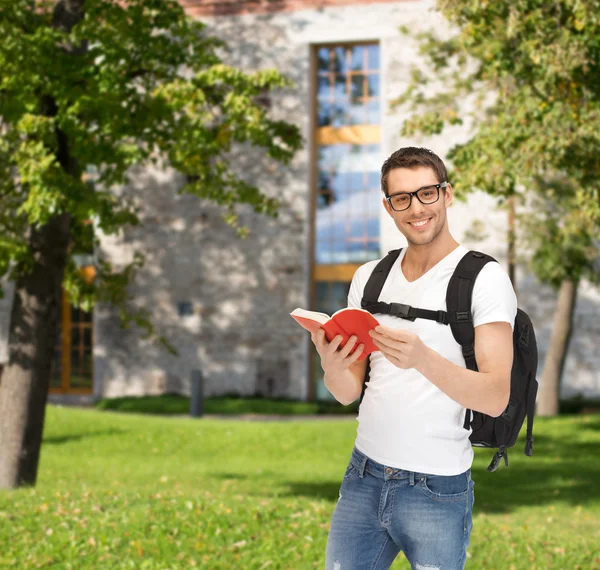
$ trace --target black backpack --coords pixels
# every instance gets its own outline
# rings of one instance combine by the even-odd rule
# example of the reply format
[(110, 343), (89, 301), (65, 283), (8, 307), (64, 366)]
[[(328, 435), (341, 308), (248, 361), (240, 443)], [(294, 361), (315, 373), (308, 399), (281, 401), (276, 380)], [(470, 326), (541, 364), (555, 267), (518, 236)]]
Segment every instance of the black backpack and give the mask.
[[(513, 339), (514, 355), (511, 377), (510, 397), (507, 407), (499, 417), (495, 418), (482, 413), (466, 410), (464, 428), (473, 430), (469, 438), (473, 446), (498, 448), (488, 468), (491, 473), (497, 469), (502, 458), (508, 467), (508, 448), (514, 445), (527, 414), (527, 429), (524, 453), (530, 457), (532, 453), (533, 438), (532, 431), (538, 383), (536, 377), (538, 358), (536, 339), (531, 321), (525, 312), (518, 308), (514, 326)], [(474, 350), (474, 329), (471, 316), (471, 298), (476, 277), (485, 264), (496, 259), (480, 252), (470, 251), (460, 260), (449, 282), (446, 298), (447, 311), (436, 311), (417, 308), (398, 303), (384, 303), (378, 301), (382, 288), (392, 267), (403, 249), (391, 250), (377, 265), (366, 284), (361, 304), (362, 308), (374, 314), (386, 314), (413, 321), (417, 318), (434, 320), (443, 325), (449, 325), (456, 340), (461, 346), (467, 369), (478, 371)], [(361, 395), (359, 402), (363, 399), (370, 370), (369, 358)]]

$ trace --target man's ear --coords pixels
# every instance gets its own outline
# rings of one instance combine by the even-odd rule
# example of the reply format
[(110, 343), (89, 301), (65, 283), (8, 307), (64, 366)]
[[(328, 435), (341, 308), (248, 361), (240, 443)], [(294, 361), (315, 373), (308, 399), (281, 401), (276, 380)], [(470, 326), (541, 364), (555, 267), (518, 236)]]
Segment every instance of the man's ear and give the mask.
[(452, 205), (453, 201), (453, 190), (451, 184), (448, 183), (446, 187), (445, 196), (445, 203), (446, 207), (450, 207)]
[(385, 197), (381, 200), (383, 201), (383, 205), (389, 215), (393, 217), (393, 212), (390, 207)]

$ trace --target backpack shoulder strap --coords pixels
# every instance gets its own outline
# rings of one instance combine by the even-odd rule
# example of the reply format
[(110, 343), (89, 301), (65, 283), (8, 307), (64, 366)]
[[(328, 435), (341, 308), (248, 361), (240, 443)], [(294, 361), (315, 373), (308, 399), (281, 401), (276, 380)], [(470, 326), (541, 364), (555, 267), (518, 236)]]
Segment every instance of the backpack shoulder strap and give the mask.
[(379, 296), (392, 267), (398, 258), (402, 250), (402, 248), (396, 250), (392, 250), (377, 264), (366, 283), (361, 302), (361, 308), (373, 303), (377, 303)]
[[(471, 307), (473, 289), (476, 278), (481, 270), (489, 261), (497, 261), (490, 256), (476, 251), (469, 251), (459, 262), (449, 282), (446, 298), (447, 310), (448, 314), (456, 314), (456, 322), (449, 323), (454, 337), (461, 347), (467, 368), (474, 371), (478, 371), (474, 348), (474, 331)], [(466, 409), (463, 427), (468, 430), (470, 427), (472, 415), (471, 410)]]
[(447, 312), (456, 314), (456, 322), (451, 322), (450, 326), (455, 340), (461, 345), (464, 358), (468, 369), (477, 371), (478, 369), (475, 358), (474, 347), (474, 331), (471, 308), (472, 294), (476, 278), (483, 267), (491, 261), (496, 261), (493, 257), (477, 251), (469, 251), (459, 262), (449, 282), (446, 298)]
[[(400, 255), (402, 248), (395, 250), (391, 250), (376, 266), (370, 276), (365, 287), (361, 303), (361, 307), (365, 307), (371, 304), (377, 303), (382, 289), (392, 267)], [(361, 394), (359, 398), (359, 404), (362, 402), (366, 388), (366, 384), (369, 378), (370, 372), (370, 356), (367, 359), (367, 367), (363, 382)]]

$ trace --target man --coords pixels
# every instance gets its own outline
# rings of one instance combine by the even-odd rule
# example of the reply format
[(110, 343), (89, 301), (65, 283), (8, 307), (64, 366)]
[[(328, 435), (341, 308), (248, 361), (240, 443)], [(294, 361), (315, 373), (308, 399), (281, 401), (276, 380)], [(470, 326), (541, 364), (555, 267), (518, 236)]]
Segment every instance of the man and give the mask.
[[(405, 320), (381, 313), (376, 316), (381, 325), (370, 334), (379, 350), (371, 354), (369, 382), (359, 410), (357, 440), (340, 489), (340, 497), (332, 517), (326, 555), (326, 570), (387, 570), (401, 550), (416, 570), (456, 570), (464, 568), (472, 523), (473, 487), (470, 472), (473, 456), (468, 430), (463, 427), (466, 408), (494, 416), (500, 415), (508, 403), (513, 355), (512, 331), (516, 314), (516, 296), (506, 272), (496, 263), (487, 263), (475, 281), (472, 303), (472, 317), (475, 330), (475, 353), (479, 372), (467, 370), (460, 346), (453, 337), (450, 327), (427, 319)], [(408, 243), (392, 268), (378, 300), (385, 303), (398, 302), (429, 310), (446, 310), (446, 291), (451, 275), (467, 249), (451, 237), (446, 212), (454, 199), (442, 159), (427, 149), (410, 147), (399, 149), (386, 160), (381, 171), (383, 205)], [(345, 406), (359, 398), (368, 360), (357, 361), (362, 349), (353, 338), (340, 350), (340, 336), (327, 343), (323, 329), (311, 337), (320, 355), (327, 389)], [(347, 305), (360, 308), (365, 285), (379, 259), (363, 264), (353, 276)]]

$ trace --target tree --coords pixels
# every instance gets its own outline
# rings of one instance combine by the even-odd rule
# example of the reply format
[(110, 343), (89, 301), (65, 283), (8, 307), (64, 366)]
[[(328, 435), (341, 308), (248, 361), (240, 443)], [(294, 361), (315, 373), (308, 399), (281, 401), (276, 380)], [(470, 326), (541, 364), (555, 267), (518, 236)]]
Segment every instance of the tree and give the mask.
[[(65, 0), (55, 1), (17, 0), (0, 6), (0, 213), (0, 274), (16, 282), (9, 337), (9, 361), (3, 372), (0, 387), (0, 489), (35, 484), (53, 350), (56, 340), (60, 295), (63, 287), (72, 302), (88, 310), (97, 300), (118, 304), (123, 325), (136, 324), (148, 335), (154, 335), (148, 314), (127, 311), (127, 286), (144, 260), (140, 256), (122, 272), (100, 258), (96, 281), (88, 284), (73, 261), (73, 245), (98, 238), (86, 232), (90, 219), (103, 234), (114, 234), (126, 226), (138, 223), (137, 211), (131, 203), (117, 197), (111, 189), (126, 183), (132, 166), (156, 163), (168, 165), (187, 175), (189, 183), (181, 190), (222, 205), (225, 218), (242, 237), (247, 229), (238, 225), (234, 205), (246, 202), (257, 212), (276, 217), (279, 203), (232, 173), (227, 154), (237, 142), (261, 147), (272, 160), (287, 164), (302, 142), (297, 126), (270, 118), (259, 100), (268, 91), (290, 85), (275, 69), (249, 74), (223, 64), (217, 53), (223, 44), (208, 34), (204, 24), (190, 20), (174, 0)], [(84, 181), (85, 171), (97, 172), (94, 187)], [(159, 337), (154, 339), (168, 347), (168, 341)]]
[(524, 0), (517, 2), (506, 0), (438, 0), (437, 7), (450, 24), (449, 37), (439, 38), (430, 33), (418, 35), (420, 50), (428, 64), (427, 70), (414, 69), (410, 87), (394, 102), (398, 105), (408, 103), (413, 114), (405, 123), (403, 129), (405, 136), (417, 133), (438, 134), (447, 126), (465, 123), (471, 127), (469, 140), (452, 148), (448, 156), (453, 165), (453, 181), (460, 190), (480, 189), (496, 197), (501, 206), (514, 199), (524, 212), (516, 218), (523, 244), (531, 258), (530, 267), (540, 282), (551, 285), (559, 294), (550, 346), (546, 356), (537, 413), (548, 415), (557, 414), (561, 371), (567, 351), (578, 284), (584, 277), (597, 284), (600, 280), (600, 270), (595, 263), (599, 254), (600, 222), (600, 202), (597, 182), (600, 172), (600, 133), (597, 128), (600, 116), (600, 4), (591, 0)]

